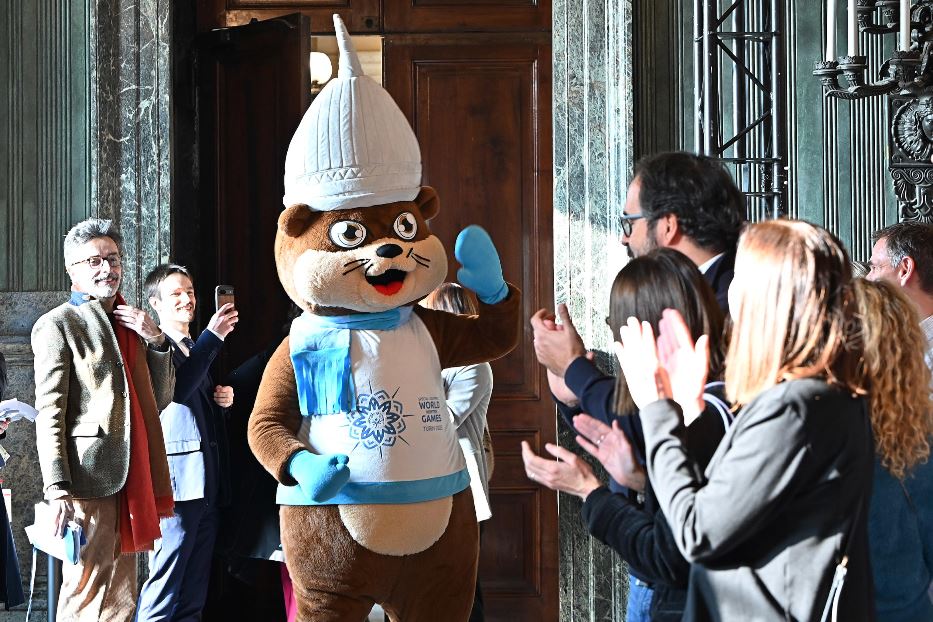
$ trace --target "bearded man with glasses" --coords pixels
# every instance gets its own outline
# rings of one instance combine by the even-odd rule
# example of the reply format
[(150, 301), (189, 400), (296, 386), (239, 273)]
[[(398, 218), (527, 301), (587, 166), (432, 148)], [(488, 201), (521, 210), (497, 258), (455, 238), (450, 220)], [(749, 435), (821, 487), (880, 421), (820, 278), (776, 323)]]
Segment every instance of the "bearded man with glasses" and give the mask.
[(713, 288), (720, 306), (728, 316), (728, 290), (734, 271), (735, 250), (739, 234), (745, 222), (745, 200), (731, 176), (719, 161), (709, 157), (682, 152), (664, 152), (642, 159), (636, 166), (634, 179), (629, 187), (621, 220), (621, 242), (627, 246), (630, 257), (642, 256), (657, 248), (667, 247), (679, 251), (695, 263)]
[(58, 535), (80, 526), (87, 540), (77, 565), (64, 564), (56, 619), (69, 621), (132, 620), (136, 602), (136, 552), (152, 549), (155, 540), (161, 537), (159, 518), (172, 515), (173, 498), (159, 414), (173, 399), (174, 375), (169, 342), (147, 312), (127, 304), (119, 293), (122, 278), (121, 237), (111, 221), (92, 218), (76, 224), (64, 238), (64, 256), (72, 292), (70, 300), (42, 316), (31, 331), (35, 365), (37, 450), (46, 494), (57, 518), (52, 528)]

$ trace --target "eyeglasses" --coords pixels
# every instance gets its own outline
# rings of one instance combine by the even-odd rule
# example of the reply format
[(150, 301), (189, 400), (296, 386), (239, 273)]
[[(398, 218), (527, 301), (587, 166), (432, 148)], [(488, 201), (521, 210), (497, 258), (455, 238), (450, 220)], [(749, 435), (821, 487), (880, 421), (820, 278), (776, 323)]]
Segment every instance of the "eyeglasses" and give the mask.
[(623, 214), (620, 218), (620, 224), (623, 234), (627, 237), (631, 236), (633, 228), (633, 221), (644, 218), (644, 214), (630, 214), (632, 215)]
[(82, 260), (70, 264), (70, 267), (80, 264), (86, 264), (92, 268), (98, 268), (106, 261), (111, 268), (120, 267), (122, 262), (120, 255), (116, 254), (111, 254), (106, 257), (102, 257), (98, 255), (92, 256)]

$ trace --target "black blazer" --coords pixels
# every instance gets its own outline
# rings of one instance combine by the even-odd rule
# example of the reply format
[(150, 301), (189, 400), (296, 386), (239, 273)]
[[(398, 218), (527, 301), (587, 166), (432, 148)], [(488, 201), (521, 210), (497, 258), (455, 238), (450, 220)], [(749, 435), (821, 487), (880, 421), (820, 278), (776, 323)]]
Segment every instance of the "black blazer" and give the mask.
[[(172, 345), (172, 357), (176, 378), (173, 402), (183, 405), (189, 409), (194, 417), (201, 439), (200, 450), (203, 454), (205, 471), (204, 498), (209, 502), (224, 506), (229, 502), (230, 495), (229, 472), (229, 455), (225, 421), (226, 413), (213, 399), (214, 384), (210, 372), (210, 368), (224, 342), (210, 331), (204, 330), (186, 357), (182, 352), (177, 343), (167, 336)], [(161, 415), (166, 444), (169, 455), (170, 470), (172, 470), (172, 446), (176, 441), (183, 443), (183, 439), (174, 437), (178, 434), (184, 435), (183, 431), (170, 429), (168, 412), (174, 407), (170, 405)], [(173, 469), (173, 487), (176, 473)], [(178, 473), (179, 478), (185, 473)]]
[(708, 268), (704, 275), (705, 278), (712, 288), (715, 294), (717, 302), (724, 313), (728, 316), (729, 312), (728, 293), (729, 288), (734, 276), (734, 272), (736, 253), (735, 249), (728, 250)]
[[(613, 479), (608, 487), (595, 490), (585, 499), (581, 514), (590, 534), (616, 551), (628, 563), (630, 574), (650, 585), (655, 591), (650, 611), (653, 622), (679, 622), (685, 608), (690, 566), (679, 550), (671, 530), (661, 510), (649, 480), (646, 487), (644, 505), (638, 504), (634, 495)], [(555, 400), (566, 423), (572, 427), (572, 416), (583, 411), (611, 426), (613, 420), (617, 421), (631, 443), (637, 459), (645, 464), (645, 446), (641, 420), (638, 412), (619, 417), (613, 412), (615, 379), (602, 373), (584, 357), (578, 357), (565, 372), (565, 383), (581, 400), (579, 408), (572, 408)], [(688, 427), (688, 444), (694, 458), (701, 469), (709, 462), (725, 432), (726, 426), (718, 410), (709, 405), (707, 410)]]
[(218, 536), (217, 547), (232, 563), (236, 563), (236, 573), (247, 582), (249, 568), (240, 562), (245, 558), (268, 560), (273, 553), (281, 550), (281, 545), (278, 506), (275, 501), (278, 482), (259, 463), (248, 446), (247, 437), (247, 426), (258, 392), (259, 385), (266, 365), (282, 340), (275, 340), (266, 350), (255, 355), (231, 372), (228, 382), (235, 390), (235, 401), (232, 407), (228, 430), (233, 486), (230, 506), (225, 513), (230, 517), (221, 522)]

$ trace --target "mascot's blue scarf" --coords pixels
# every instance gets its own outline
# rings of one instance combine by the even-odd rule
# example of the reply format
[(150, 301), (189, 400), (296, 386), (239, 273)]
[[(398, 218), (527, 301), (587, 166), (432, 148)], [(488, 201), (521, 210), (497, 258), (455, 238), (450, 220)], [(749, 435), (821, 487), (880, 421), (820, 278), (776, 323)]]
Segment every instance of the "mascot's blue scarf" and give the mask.
[(406, 306), (378, 313), (368, 313), (339, 316), (318, 316), (306, 312), (292, 322), (290, 333), (290, 354), (295, 373), (301, 413), (305, 416), (351, 412), (355, 409), (356, 394), (353, 382), (350, 356), (351, 330), (392, 330), (408, 322), (412, 312), (412, 307)]

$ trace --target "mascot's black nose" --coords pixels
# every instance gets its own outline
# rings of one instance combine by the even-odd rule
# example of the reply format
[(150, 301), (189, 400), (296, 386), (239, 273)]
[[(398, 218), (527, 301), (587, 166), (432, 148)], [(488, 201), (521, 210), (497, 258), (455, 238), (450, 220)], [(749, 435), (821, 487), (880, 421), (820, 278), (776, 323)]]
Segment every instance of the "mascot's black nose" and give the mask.
[(387, 258), (393, 258), (399, 255), (403, 252), (402, 249), (398, 244), (385, 244), (379, 247), (376, 251), (376, 255), (380, 257)]

